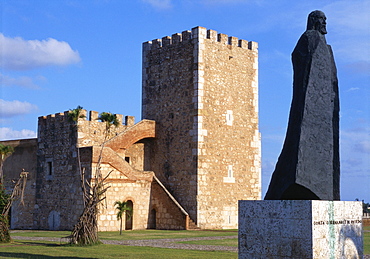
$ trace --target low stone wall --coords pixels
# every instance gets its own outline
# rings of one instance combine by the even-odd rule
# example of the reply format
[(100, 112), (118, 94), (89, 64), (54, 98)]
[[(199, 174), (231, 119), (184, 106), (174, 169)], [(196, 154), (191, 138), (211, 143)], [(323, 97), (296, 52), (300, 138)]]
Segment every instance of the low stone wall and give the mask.
[(290, 200), (267, 200), (265, 201), (239, 201), (239, 258), (274, 258), (279, 259), (298, 258), (302, 259), (315, 258), (362, 258), (363, 254), (362, 211), (362, 202), (352, 201)]

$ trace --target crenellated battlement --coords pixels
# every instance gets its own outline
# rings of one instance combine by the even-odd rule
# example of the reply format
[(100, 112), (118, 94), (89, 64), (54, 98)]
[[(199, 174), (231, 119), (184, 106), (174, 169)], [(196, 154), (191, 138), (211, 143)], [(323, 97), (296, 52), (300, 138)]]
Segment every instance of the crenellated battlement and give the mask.
[(38, 137), (39, 141), (47, 139), (55, 139), (55, 136), (61, 136), (68, 137), (71, 131), (77, 130), (78, 134), (78, 142), (80, 147), (94, 145), (99, 145), (109, 138), (111, 138), (135, 124), (135, 120), (134, 116), (125, 116), (121, 114), (116, 114), (119, 121), (119, 126), (110, 128), (108, 136), (106, 136), (106, 123), (99, 120), (99, 112), (95, 111), (89, 111), (82, 109), (80, 114), (84, 117), (78, 119), (78, 127), (73, 127), (73, 123), (68, 120), (68, 115), (69, 111), (39, 117), (38, 122)]
[(225, 34), (219, 33), (217, 31), (198, 26), (194, 28), (190, 31), (188, 30), (181, 33), (176, 33), (171, 36), (166, 36), (161, 39), (155, 39), (151, 41), (144, 42), (144, 49), (152, 49), (165, 47), (182, 43), (183, 42), (188, 42), (193, 39), (200, 38), (209, 40), (211, 41), (242, 48), (256, 51), (258, 48), (258, 44), (257, 42), (242, 40), (244, 39), (238, 39), (237, 37), (229, 36)]
[[(46, 123), (49, 121), (52, 122), (58, 122), (56, 121), (63, 122), (67, 122), (68, 118), (68, 113), (71, 111), (65, 111), (61, 113), (50, 114), (45, 116), (41, 116), (38, 118), (39, 122)], [(79, 118), (79, 121), (92, 121), (100, 123), (99, 118), (98, 120), (99, 114), (99, 112), (95, 111), (88, 111), (84, 109), (81, 110), (81, 115), (85, 116), (83, 117), (85, 118)], [(116, 114), (117, 117), (120, 123), (120, 125), (130, 126), (134, 125), (135, 120), (134, 116), (125, 116), (121, 114)], [(103, 123), (105, 122), (100, 122)]]

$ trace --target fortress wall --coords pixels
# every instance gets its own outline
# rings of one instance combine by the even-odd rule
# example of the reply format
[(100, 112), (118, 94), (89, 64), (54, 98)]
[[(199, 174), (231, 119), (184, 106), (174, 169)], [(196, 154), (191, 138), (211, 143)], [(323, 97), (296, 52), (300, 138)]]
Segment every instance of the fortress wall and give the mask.
[[(77, 125), (68, 120), (68, 111), (65, 112), (39, 117), (38, 138), (36, 190), (36, 200), (34, 214), (34, 227), (40, 229), (49, 229), (54, 230), (71, 229), (76, 222), (82, 211), (83, 207), (80, 174), (78, 162), (78, 148), (95, 145), (99, 145), (103, 143), (105, 139), (105, 122), (97, 121), (98, 117), (98, 112), (91, 111), (89, 117), (79, 119)], [(120, 132), (133, 125), (133, 117), (126, 116), (125, 125), (122, 124), (123, 119), (123, 115), (117, 115), (121, 123), (118, 127), (112, 126), (109, 133), (108, 138), (115, 136)], [(87, 165), (92, 161), (82, 161), (83, 167), (86, 167), (86, 178), (91, 178), (91, 166)], [(142, 156), (142, 148), (137, 150), (133, 149), (130, 156)], [(82, 109), (82, 114), (86, 116), (87, 111)], [(125, 153), (121, 154), (124, 158)]]
[(78, 170), (77, 134), (75, 125), (68, 121), (66, 112), (39, 117), (38, 126), (37, 174), (36, 183), (36, 199), (34, 219), (34, 227), (37, 229), (62, 230), (70, 230), (76, 222), (83, 209), (83, 203), (80, 182), (80, 174)]
[(193, 142), (193, 138), (189, 133), (193, 126), (193, 116), (196, 112), (193, 102), (193, 75), (196, 68), (193, 55), (194, 45), (189, 31), (184, 32), (143, 44), (143, 74), (142, 119), (151, 119), (156, 121), (156, 138), (148, 153), (150, 157), (147, 170), (154, 171), (159, 179), (189, 213), (196, 218), (197, 170), (197, 162), (192, 153), (192, 149), (196, 148), (197, 142)]
[(237, 199), (261, 199), (260, 134), (258, 128), (258, 43), (242, 40), (199, 27), (188, 31), (143, 43), (143, 119), (154, 119), (157, 124), (157, 137), (152, 149), (151, 168), (200, 227), (205, 228), (237, 228)]
[(11, 229), (33, 229), (33, 214), (35, 202), (37, 164), (36, 163), (37, 139), (23, 139), (19, 140), (1, 141), (1, 144), (14, 147), (14, 151), (11, 155), (7, 156), (3, 162), (3, 172), (6, 192), (11, 192), (13, 189), (16, 181), (18, 181), (20, 174), (23, 170), (28, 172), (26, 186), (24, 193), (24, 204), (21, 204), (20, 200), (14, 201), (11, 208), (10, 219), (10, 225)]
[(200, 37), (199, 41), (198, 64), (198, 79), (194, 80), (198, 86), (197, 99), (198, 115), (194, 120), (198, 129), (198, 187), (198, 225), (202, 228), (237, 228), (237, 222), (238, 211), (237, 204), (238, 200), (261, 199), (260, 160), (260, 134), (258, 128), (258, 56), (257, 43), (245, 41), (209, 30), (200, 27), (198, 31), (201, 36), (207, 34), (206, 38)]

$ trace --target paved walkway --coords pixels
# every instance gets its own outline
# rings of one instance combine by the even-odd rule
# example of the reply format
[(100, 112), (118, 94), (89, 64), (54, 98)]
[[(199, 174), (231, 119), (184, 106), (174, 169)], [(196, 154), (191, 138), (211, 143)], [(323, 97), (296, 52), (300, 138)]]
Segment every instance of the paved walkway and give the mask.
[[(226, 246), (204, 245), (189, 244), (177, 243), (180, 242), (187, 241), (210, 240), (218, 240), (239, 238), (236, 234), (235, 236), (226, 236), (204, 237), (185, 238), (173, 239), (159, 239), (137, 240), (99, 240), (105, 244), (121, 245), (132, 246), (144, 246), (166, 248), (178, 249), (199, 250), (225, 251), (238, 252), (238, 247)], [(12, 236), (12, 239), (19, 240), (33, 240), (42, 241), (65, 242), (69, 241), (65, 238), (36, 237)]]
[[(170, 239), (159, 239), (137, 240), (124, 240), (120, 241), (116, 240), (101, 240), (102, 243), (107, 244), (119, 245), (134, 246), (144, 246), (153, 247), (168, 248), (177, 249), (200, 250), (225, 251), (238, 252), (238, 247), (224, 246), (205, 245), (187, 244), (179, 243), (177, 242), (187, 241), (210, 240), (214, 240), (231, 239), (239, 237), (236, 234), (235, 236), (201, 237), (192, 238)], [(69, 241), (65, 238), (59, 238), (37, 237), (30, 237), (16, 236), (12, 236), (13, 239), (20, 240), (31, 240), (61, 242), (66, 242)], [(370, 259), (370, 255), (364, 255), (363, 259)]]

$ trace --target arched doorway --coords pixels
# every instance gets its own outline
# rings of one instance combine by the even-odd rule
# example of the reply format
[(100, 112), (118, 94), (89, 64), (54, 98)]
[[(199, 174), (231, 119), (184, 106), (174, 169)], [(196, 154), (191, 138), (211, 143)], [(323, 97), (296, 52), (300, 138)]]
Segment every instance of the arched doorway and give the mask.
[(127, 200), (127, 205), (126, 205), (129, 209), (125, 214), (125, 230), (132, 230), (133, 228), (133, 202), (131, 200)]

